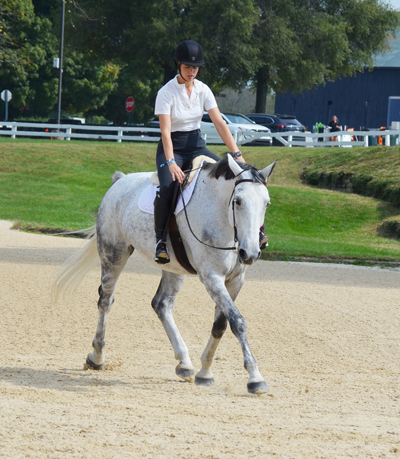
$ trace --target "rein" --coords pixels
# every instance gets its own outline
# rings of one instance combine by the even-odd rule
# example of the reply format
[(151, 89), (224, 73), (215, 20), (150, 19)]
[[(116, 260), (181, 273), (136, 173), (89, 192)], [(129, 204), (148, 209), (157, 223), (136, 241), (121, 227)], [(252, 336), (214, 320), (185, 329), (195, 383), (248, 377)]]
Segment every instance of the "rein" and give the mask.
[[(183, 195), (182, 184), (180, 184), (180, 189), (186, 220), (189, 228), (192, 234), (198, 242), (208, 247), (213, 248), (219, 250), (237, 250), (236, 245), (232, 247), (218, 247), (204, 242), (199, 239), (193, 231), (190, 224), (187, 213), (186, 208), (186, 204), (184, 200)], [(235, 199), (233, 199), (236, 188), (240, 183), (248, 182), (257, 183), (254, 179), (241, 179), (236, 181), (230, 199), (232, 203), (233, 222), (234, 228), (234, 239), (235, 245), (238, 241), (237, 236), (237, 231), (235, 213)], [(243, 170), (238, 176), (242, 174), (246, 170)]]

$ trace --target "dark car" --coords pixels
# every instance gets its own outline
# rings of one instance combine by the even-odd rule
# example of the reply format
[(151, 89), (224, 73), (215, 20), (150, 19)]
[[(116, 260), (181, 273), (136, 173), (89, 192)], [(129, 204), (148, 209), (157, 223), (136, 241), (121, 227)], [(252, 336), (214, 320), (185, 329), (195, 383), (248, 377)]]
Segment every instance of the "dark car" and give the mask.
[[(246, 116), (255, 122), (269, 128), (272, 133), (277, 132), (305, 132), (305, 128), (294, 116), (290, 115), (284, 115), (274, 114), (276, 115), (254, 113), (256, 114), (247, 114)], [(273, 145), (283, 145), (278, 140), (274, 138), (273, 141)], [(293, 137), (293, 140), (299, 141), (303, 141), (305, 137)]]

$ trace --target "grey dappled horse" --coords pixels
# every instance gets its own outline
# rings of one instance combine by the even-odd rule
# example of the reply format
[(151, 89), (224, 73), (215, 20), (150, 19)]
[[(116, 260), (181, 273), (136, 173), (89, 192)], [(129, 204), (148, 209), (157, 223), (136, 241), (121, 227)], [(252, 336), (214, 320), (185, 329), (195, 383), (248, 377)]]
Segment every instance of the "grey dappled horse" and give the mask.
[[(235, 161), (230, 154), (224, 159), (214, 164), (206, 164), (200, 171), (193, 195), (186, 208), (177, 215), (177, 223), (190, 262), (216, 304), (214, 323), (209, 341), (201, 357), (202, 367), (196, 375), (186, 346), (173, 319), (174, 300), (188, 272), (178, 263), (172, 250), (170, 263), (162, 266), (162, 277), (157, 291), (152, 301), (152, 306), (160, 319), (171, 343), (177, 360), (176, 374), (187, 381), (206, 386), (214, 384), (211, 366), (218, 344), (229, 322), (230, 328), (240, 343), (244, 357), (244, 365), (249, 374), (247, 388), (250, 393), (262, 393), (268, 391), (268, 387), (260, 372), (249, 346), (246, 334), (247, 324), (234, 303), (243, 284), (247, 266), (251, 265), (260, 258), (259, 237), (259, 228), (264, 224), (265, 212), (270, 201), (266, 183), (273, 170), (275, 163), (260, 171), (246, 164)], [(86, 363), (91, 368), (101, 370), (104, 366), (105, 329), (107, 317), (114, 299), (114, 291), (118, 278), (128, 259), (135, 249), (151, 264), (158, 266), (153, 260), (155, 239), (153, 216), (138, 209), (138, 200), (142, 192), (150, 183), (152, 173), (136, 173), (125, 175), (117, 172), (113, 177), (114, 182), (103, 199), (98, 212), (96, 227), (89, 242), (81, 251), (66, 262), (53, 286), (55, 297), (77, 285), (100, 256), (101, 264), (101, 282), (98, 301), (99, 317), (97, 329), (93, 342), (93, 351), (88, 355)]]

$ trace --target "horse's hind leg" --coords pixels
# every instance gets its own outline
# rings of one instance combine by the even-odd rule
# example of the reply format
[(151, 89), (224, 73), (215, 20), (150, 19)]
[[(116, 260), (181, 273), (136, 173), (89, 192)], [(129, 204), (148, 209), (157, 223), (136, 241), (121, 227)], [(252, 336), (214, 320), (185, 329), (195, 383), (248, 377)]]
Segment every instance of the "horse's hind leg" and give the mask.
[(176, 358), (179, 362), (176, 368), (176, 374), (183, 379), (189, 382), (194, 382), (194, 369), (190, 359), (188, 349), (181, 336), (175, 323), (173, 316), (173, 310), (175, 298), (184, 281), (185, 276), (163, 271), (161, 280), (157, 292), (152, 301), (152, 306), (160, 320), (172, 345)]
[(133, 246), (127, 246), (124, 242), (114, 245), (107, 245), (99, 243), (98, 247), (101, 261), (101, 284), (98, 291), (100, 297), (98, 301), (99, 318), (96, 333), (93, 342), (93, 351), (87, 356), (86, 363), (87, 367), (97, 370), (101, 370), (104, 368), (105, 356), (104, 352), (105, 342), (105, 333), (107, 317), (112, 305), (114, 301), (114, 292), (115, 286), (120, 274), (124, 267), (129, 257), (133, 252)]

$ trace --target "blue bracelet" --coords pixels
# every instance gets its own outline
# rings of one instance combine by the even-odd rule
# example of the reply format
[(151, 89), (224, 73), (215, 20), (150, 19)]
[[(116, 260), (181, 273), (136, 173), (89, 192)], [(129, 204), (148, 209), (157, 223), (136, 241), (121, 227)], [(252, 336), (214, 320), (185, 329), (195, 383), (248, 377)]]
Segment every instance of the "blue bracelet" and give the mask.
[(177, 162), (174, 160), (176, 159), (172, 158), (170, 159), (165, 163), (160, 165), (160, 167), (162, 167), (166, 165), (170, 165)]
[(236, 151), (238, 152), (233, 153), (233, 157), (236, 158), (240, 156), (242, 156), (242, 155), (241, 151)]

